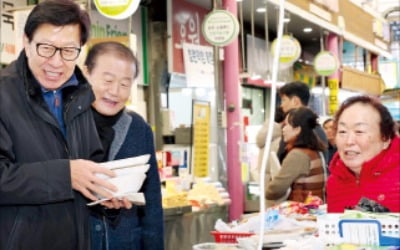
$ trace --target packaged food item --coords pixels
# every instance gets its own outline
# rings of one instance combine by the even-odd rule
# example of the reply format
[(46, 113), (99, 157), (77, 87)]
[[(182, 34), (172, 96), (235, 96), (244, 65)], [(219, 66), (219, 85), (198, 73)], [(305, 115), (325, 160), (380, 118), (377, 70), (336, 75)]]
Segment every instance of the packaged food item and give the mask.
[(193, 246), (193, 250), (238, 250), (243, 248), (239, 248), (237, 244), (218, 243), (202, 243)]
[(391, 211), (387, 208), (378, 203), (377, 202), (364, 197), (362, 197), (358, 203), (355, 208), (355, 210), (366, 212), (385, 213), (389, 212)]

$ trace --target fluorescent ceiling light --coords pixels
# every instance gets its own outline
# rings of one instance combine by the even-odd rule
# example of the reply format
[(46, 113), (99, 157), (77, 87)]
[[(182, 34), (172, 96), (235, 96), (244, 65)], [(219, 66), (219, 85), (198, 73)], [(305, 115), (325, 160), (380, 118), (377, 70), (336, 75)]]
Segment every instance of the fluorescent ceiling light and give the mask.
[(307, 27), (303, 29), (303, 32), (308, 33), (312, 32), (314, 30), (310, 27)]
[(256, 12), (261, 13), (265, 13), (266, 12), (266, 8), (264, 7), (260, 7), (256, 9)]
[(285, 17), (284, 20), (285, 23), (289, 23), (291, 19), (289, 17)]

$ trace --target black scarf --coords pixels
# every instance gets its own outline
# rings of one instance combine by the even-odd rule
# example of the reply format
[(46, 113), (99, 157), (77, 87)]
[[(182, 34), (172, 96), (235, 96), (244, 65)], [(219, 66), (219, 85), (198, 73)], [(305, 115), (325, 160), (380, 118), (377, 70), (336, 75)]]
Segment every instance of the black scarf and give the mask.
[[(104, 155), (101, 162), (108, 161), (108, 157), (110, 148), (115, 135), (115, 131), (113, 129), (114, 124), (118, 121), (122, 114), (124, 109), (123, 109), (114, 116), (107, 116), (103, 115), (98, 112), (93, 108), (92, 108), (97, 130), (104, 150)], [(104, 215), (111, 225), (114, 227), (119, 224), (120, 216), (120, 209), (107, 209), (102, 206), (98, 205), (91, 208), (92, 215), (97, 216)]]
[(113, 129), (114, 124), (118, 121), (122, 114), (124, 109), (123, 109), (115, 115), (113, 116), (107, 116), (103, 115), (98, 112), (93, 108), (94, 119), (96, 124), (96, 126), (103, 148), (104, 152), (104, 156), (102, 160), (103, 161), (107, 161), (112, 141), (113, 141), (115, 134), (114, 130)]

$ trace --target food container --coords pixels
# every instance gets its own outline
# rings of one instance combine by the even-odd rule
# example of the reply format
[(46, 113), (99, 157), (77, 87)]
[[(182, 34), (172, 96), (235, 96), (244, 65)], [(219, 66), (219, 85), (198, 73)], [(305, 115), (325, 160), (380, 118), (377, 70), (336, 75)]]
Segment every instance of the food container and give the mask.
[[(366, 244), (384, 246), (392, 246), (400, 244), (400, 222), (398, 214), (393, 214), (393, 218), (383, 216), (379, 214), (375, 215), (376, 219), (359, 218), (361, 219), (344, 219), (342, 218), (344, 214), (340, 213), (330, 213), (318, 217), (317, 221), (318, 227), (318, 236), (325, 242), (326, 246), (333, 246), (344, 242), (358, 244)], [(365, 237), (365, 235), (370, 235), (369, 237)]]
[(212, 231), (211, 233), (214, 237), (215, 238), (215, 242), (220, 243), (218, 242), (225, 243), (237, 243), (237, 238), (248, 237), (249, 237), (255, 234), (253, 233), (249, 233), (231, 232), (226, 232)]
[(244, 249), (240, 248), (237, 244), (217, 243), (202, 243), (193, 246), (193, 250), (237, 250)]

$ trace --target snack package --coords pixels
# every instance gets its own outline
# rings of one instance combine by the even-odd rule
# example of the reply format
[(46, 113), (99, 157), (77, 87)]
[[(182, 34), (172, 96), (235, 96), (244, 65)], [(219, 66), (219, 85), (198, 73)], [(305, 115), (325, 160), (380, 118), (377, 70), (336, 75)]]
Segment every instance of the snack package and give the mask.
[(317, 196), (313, 196), (311, 192), (309, 192), (307, 197), (305, 201), (304, 200), (304, 205), (309, 209), (317, 209), (321, 204), (322, 206), (323, 202), (321, 198)]
[(391, 211), (387, 208), (378, 203), (377, 202), (364, 197), (362, 197), (358, 203), (355, 208), (355, 210), (366, 212), (370, 212), (383, 213), (389, 212)]

